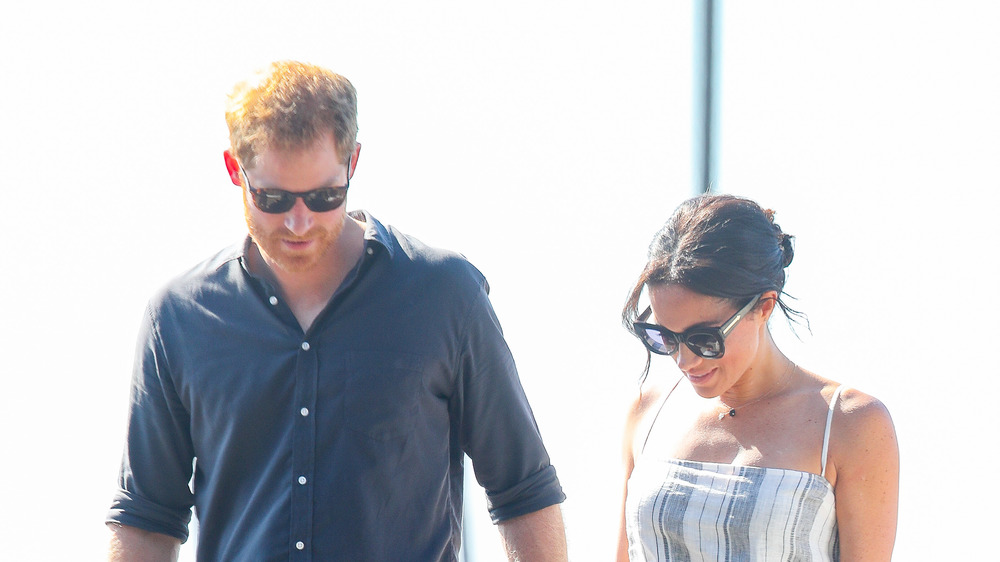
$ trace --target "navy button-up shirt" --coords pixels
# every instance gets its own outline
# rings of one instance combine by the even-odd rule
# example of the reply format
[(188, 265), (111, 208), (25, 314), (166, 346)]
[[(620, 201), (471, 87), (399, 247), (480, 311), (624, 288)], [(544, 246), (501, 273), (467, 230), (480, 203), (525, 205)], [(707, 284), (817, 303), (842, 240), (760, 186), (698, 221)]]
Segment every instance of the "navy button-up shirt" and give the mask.
[(488, 287), (482, 274), (458, 254), (430, 248), (363, 213), (354, 214), (367, 222), (364, 255), (305, 334), (272, 285), (249, 273), (244, 260), (249, 241), (217, 255), (176, 280), (150, 302), (138, 341), (127, 440), (120, 480), (108, 521), (185, 538), (193, 504), (200, 518), (198, 557), (203, 560), (456, 560), (460, 542), (464, 452), (472, 458), (477, 479), (486, 489), (491, 516), (496, 522), (538, 510), (564, 500), (487, 295)]

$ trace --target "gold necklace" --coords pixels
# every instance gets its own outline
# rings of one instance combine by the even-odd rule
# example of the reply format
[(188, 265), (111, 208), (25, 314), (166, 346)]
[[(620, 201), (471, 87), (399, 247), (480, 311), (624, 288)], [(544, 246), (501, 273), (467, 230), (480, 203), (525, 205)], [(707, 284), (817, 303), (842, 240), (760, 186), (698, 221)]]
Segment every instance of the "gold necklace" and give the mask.
[(727, 414), (731, 417), (735, 417), (738, 409), (754, 404), (771, 396), (779, 390), (783, 389), (789, 379), (791, 374), (794, 369), (795, 363), (789, 360), (789, 367), (783, 377), (782, 383), (767, 393), (751, 401), (735, 407), (730, 406), (720, 399), (719, 402), (727, 409), (718, 414), (718, 419), (723, 420)]

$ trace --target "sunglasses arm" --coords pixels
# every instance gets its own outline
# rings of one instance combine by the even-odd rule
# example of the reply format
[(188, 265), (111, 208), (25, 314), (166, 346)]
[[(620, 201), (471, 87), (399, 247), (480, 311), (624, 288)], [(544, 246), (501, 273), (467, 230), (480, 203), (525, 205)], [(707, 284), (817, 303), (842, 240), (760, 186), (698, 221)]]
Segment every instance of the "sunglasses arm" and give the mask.
[(753, 307), (760, 299), (761, 295), (755, 297), (746, 305), (735, 314), (725, 325), (720, 328), (720, 332), (727, 337), (729, 333), (733, 328)]

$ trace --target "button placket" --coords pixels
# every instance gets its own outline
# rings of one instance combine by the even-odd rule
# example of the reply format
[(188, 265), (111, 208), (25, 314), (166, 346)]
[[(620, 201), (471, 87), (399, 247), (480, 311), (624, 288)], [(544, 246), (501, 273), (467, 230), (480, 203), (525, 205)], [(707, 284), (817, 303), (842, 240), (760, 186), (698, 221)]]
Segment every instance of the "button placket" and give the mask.
[(293, 476), (291, 499), (292, 518), (291, 522), (290, 535), (295, 541), (294, 545), (296, 550), (302, 553), (295, 556), (296, 560), (311, 560), (311, 555), (305, 546), (312, 538), (314, 486), (308, 485), (312, 476), (316, 451), (316, 437), (315, 416), (311, 415), (316, 403), (319, 368), (317, 350), (313, 350), (309, 341), (300, 341), (295, 364), (295, 401), (299, 406), (294, 422), (292, 450), (292, 471)]

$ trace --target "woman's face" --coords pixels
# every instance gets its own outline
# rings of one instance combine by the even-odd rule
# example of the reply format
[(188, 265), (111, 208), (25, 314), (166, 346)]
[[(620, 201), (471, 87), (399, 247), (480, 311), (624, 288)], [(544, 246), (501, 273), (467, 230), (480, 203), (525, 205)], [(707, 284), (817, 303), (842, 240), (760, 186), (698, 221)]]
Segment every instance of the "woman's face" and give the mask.
[[(753, 369), (761, 339), (766, 330), (766, 315), (770, 308), (766, 302), (764, 306), (757, 306), (738, 322), (725, 339), (725, 353), (720, 359), (706, 359), (695, 354), (683, 343), (672, 357), (699, 395), (707, 398), (721, 395), (740, 382), (746, 373)], [(654, 322), (675, 333), (681, 333), (693, 328), (718, 327), (730, 319), (739, 308), (727, 300), (697, 293), (679, 285), (661, 285), (650, 288), (649, 293)]]

